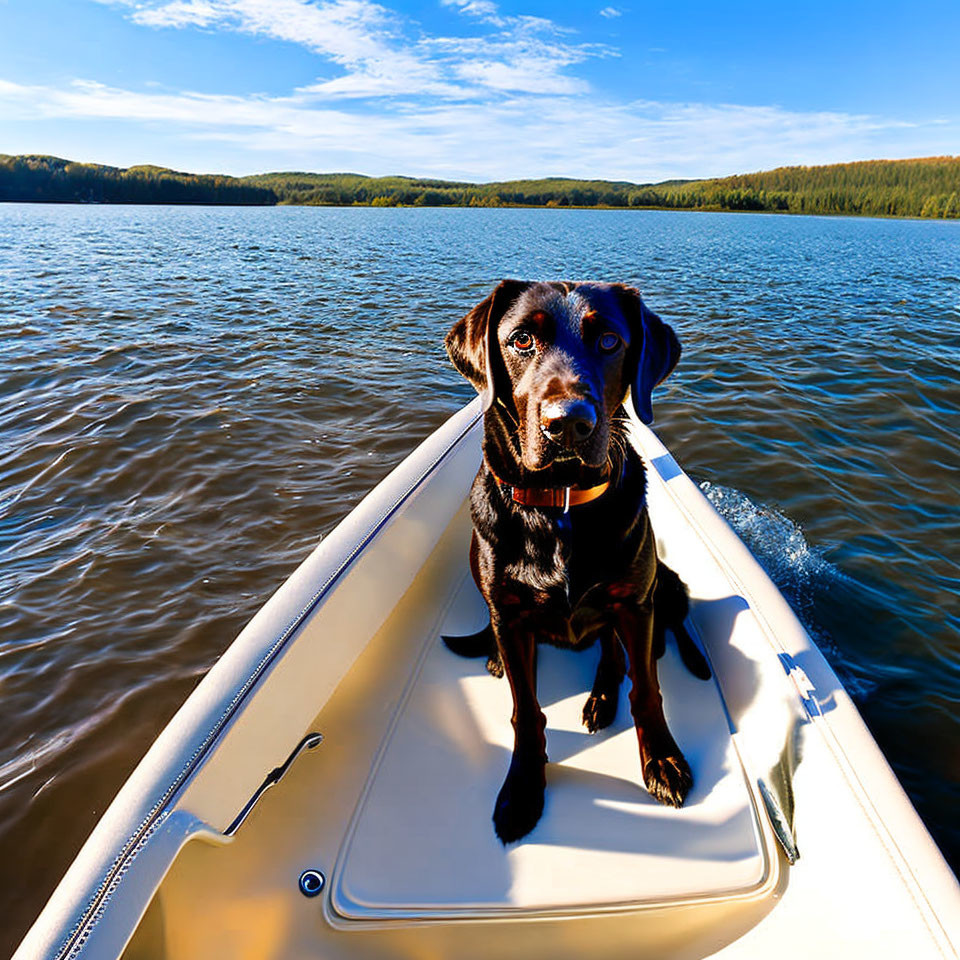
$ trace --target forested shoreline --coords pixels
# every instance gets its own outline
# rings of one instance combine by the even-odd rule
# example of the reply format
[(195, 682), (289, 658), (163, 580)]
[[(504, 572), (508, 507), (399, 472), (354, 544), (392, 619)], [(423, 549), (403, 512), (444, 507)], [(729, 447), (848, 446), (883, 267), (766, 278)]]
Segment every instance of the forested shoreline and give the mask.
[(148, 165), (123, 168), (75, 162), (47, 156), (0, 156), (0, 201), (252, 205), (296, 204), (312, 205), (648, 208), (939, 218), (960, 218), (960, 157), (865, 161), (812, 167), (790, 167), (723, 178), (643, 184), (629, 182), (559, 178), (506, 181), (482, 184), (396, 176), (375, 178), (356, 174), (272, 173), (243, 177), (191, 174)]

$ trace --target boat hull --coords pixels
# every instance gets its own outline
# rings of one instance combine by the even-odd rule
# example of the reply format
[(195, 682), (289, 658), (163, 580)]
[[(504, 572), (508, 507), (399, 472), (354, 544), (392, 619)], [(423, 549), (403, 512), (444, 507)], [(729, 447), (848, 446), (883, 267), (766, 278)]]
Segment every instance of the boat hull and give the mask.
[[(455, 415), (385, 480), (327, 537), (248, 625), (159, 737), (105, 815), (16, 955), (20, 958), (104, 957), (501, 956), (767, 957), (854, 949), (871, 955), (956, 956), (960, 897), (957, 884), (830, 667), (755, 560), (650, 430), (632, 421), (631, 441), (649, 464), (648, 499), (659, 552), (691, 588), (690, 628), (711, 662), (716, 678), (706, 684), (687, 675), (671, 647), (663, 663), (665, 708), (695, 771), (695, 794), (680, 812), (654, 805), (643, 790), (625, 707), (610, 730), (591, 738), (575, 723), (596, 655), (553, 651), (544, 654), (540, 693), (548, 716), (548, 799), (543, 821), (524, 842), (502, 848), (488, 818), (509, 754), (509, 692), (476, 661), (458, 659), (439, 643), (441, 633), (469, 632), (483, 625), (484, 607), (469, 577), (467, 492), (480, 461), (480, 408), (476, 401)], [(308, 867), (324, 877), (318, 897), (303, 896), (297, 880)], [(322, 744), (290, 756), (312, 731), (323, 735)]]

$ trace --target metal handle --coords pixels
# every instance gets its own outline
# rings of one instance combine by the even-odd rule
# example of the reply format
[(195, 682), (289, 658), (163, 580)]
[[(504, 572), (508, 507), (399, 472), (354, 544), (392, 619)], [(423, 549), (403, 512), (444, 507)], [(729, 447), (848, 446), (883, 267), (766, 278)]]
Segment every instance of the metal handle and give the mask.
[(313, 749), (323, 741), (323, 735), (317, 732), (313, 732), (306, 735), (297, 745), (282, 765), (275, 768), (269, 773), (232, 822), (223, 832), (225, 836), (229, 837), (234, 835), (265, 792), (280, 781), (300, 754), (306, 749)]

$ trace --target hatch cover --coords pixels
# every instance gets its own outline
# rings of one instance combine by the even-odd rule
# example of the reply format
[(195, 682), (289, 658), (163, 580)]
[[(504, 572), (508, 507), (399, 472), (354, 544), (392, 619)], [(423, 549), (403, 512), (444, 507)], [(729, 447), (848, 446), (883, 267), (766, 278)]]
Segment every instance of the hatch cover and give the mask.
[[(581, 724), (581, 713), (599, 659), (599, 646), (581, 653), (541, 646), (537, 689), (547, 720), (547, 790), (543, 818), (526, 838), (504, 848), (495, 835), (490, 815), (509, 762), (513, 739), (508, 681), (488, 676), (482, 660), (465, 660), (446, 650), (438, 636), (431, 637), (358, 806), (335, 871), (331, 903), (340, 916), (359, 920), (474, 916), (478, 914), (594, 910), (624, 905), (731, 896), (757, 889), (766, 879), (766, 864), (755, 811), (715, 682), (698, 680), (686, 671), (668, 634), (667, 653), (659, 663), (665, 710), (671, 730), (690, 763), (696, 782), (682, 810), (658, 805), (642, 787), (637, 745), (628, 704), (629, 678), (622, 685), (618, 714), (611, 727), (591, 736)], [(487, 612), (470, 579), (466, 580), (445, 620), (444, 633), (469, 633), (483, 625)]]

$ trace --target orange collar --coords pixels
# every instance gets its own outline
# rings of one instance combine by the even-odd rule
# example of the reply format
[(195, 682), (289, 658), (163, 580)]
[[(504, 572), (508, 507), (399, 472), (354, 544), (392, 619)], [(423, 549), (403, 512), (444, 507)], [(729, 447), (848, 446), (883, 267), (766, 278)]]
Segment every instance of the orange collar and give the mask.
[(609, 480), (595, 486), (584, 489), (577, 487), (543, 488), (523, 488), (515, 487), (501, 480), (494, 473), (494, 478), (503, 486), (510, 488), (513, 501), (523, 506), (562, 508), (566, 514), (571, 506), (576, 506), (592, 502), (604, 494), (611, 485)]

